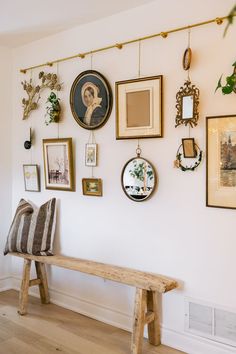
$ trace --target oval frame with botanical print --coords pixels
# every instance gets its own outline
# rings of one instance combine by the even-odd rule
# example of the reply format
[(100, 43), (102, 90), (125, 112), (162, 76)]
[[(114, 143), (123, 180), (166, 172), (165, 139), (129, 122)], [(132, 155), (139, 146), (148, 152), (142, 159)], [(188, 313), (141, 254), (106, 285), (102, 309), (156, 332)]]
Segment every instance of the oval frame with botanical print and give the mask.
[(103, 75), (96, 71), (92, 70), (88, 70), (79, 74), (74, 81), (71, 88), (70, 95), (70, 104), (72, 113), (77, 123), (82, 127), (86, 129), (91, 130), (97, 129), (101, 127), (105, 124), (109, 117), (111, 113), (113, 100), (111, 87), (106, 79)]

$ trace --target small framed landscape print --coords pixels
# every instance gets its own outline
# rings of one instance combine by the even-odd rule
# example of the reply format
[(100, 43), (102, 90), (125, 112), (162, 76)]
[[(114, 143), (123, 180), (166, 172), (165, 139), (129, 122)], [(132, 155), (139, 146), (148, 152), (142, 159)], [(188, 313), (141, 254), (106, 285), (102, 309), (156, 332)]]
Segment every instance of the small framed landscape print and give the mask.
[(182, 142), (184, 158), (195, 158), (197, 155), (197, 151), (196, 151), (194, 138), (185, 138), (181, 140), (183, 141)]
[(70, 104), (72, 113), (77, 123), (82, 127), (90, 130), (99, 128), (105, 124), (109, 117), (112, 109), (112, 92), (110, 86), (108, 82), (104, 76), (98, 72), (93, 70), (89, 70), (83, 72), (77, 76), (72, 85), (70, 96)]
[(222, 116), (207, 117), (206, 122), (207, 159), (206, 182), (206, 205), (210, 207), (228, 208), (235, 209), (236, 207), (236, 115), (228, 115)]
[(85, 195), (92, 196), (102, 196), (102, 181), (101, 179), (91, 178), (83, 178), (82, 181), (83, 194)]
[(38, 192), (40, 192), (40, 186), (39, 169), (38, 165), (34, 164), (24, 164), (23, 167), (24, 182), (25, 186), (25, 191)]
[(85, 147), (85, 164), (86, 166), (90, 166), (92, 167), (97, 166), (97, 144), (93, 143), (87, 143)]
[(158, 76), (155, 76), (116, 82), (116, 139), (149, 138), (159, 138), (163, 136), (162, 121), (162, 75)]
[(43, 142), (44, 167), (45, 179), (45, 188), (54, 190), (75, 191), (74, 178), (73, 162), (72, 145), (72, 138), (65, 138), (63, 139), (44, 139)]

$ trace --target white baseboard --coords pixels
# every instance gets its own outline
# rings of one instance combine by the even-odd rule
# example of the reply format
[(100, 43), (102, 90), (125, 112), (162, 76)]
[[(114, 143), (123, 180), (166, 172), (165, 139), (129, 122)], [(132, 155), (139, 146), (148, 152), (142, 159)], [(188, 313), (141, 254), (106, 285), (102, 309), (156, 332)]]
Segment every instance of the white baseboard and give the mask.
[(12, 289), (12, 278), (9, 274), (8, 276), (0, 277), (0, 292), (6, 291)]
[(179, 332), (166, 328), (162, 326), (162, 344), (181, 350), (188, 354), (236, 354), (236, 348), (234, 347), (210, 340), (206, 338), (203, 338), (199, 336), (195, 336), (185, 332)]
[[(50, 298), (51, 302), (62, 307), (79, 313), (102, 322), (106, 323), (131, 332), (132, 320), (132, 315), (117, 310), (100, 304), (95, 303), (86, 299), (83, 299), (59, 290), (50, 287)], [(162, 326), (162, 343), (166, 345), (183, 351), (188, 354), (236, 354), (236, 348), (216, 342), (197, 336), (192, 335), (188, 333), (173, 330)], [(19, 290), (20, 286), (20, 278), (14, 276), (9, 279), (10, 277), (6, 279), (10, 284), (12, 289)], [(34, 296), (39, 297), (38, 289), (35, 287), (30, 289), (30, 294)], [(1, 279), (0, 281), (0, 292), (1, 290)]]

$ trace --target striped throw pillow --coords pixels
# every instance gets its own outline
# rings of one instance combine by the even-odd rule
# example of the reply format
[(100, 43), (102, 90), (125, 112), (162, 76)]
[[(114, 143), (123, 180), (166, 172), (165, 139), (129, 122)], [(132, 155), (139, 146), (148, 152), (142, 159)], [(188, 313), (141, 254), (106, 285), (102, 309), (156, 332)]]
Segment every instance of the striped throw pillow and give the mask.
[(10, 252), (17, 252), (31, 254), (40, 256), (41, 255), (53, 255), (52, 251), (52, 247), (55, 230), (56, 216), (56, 200), (55, 197), (44, 204), (39, 208), (22, 198), (18, 206), (12, 223), (9, 232), (5, 248), (4, 255), (8, 254)]

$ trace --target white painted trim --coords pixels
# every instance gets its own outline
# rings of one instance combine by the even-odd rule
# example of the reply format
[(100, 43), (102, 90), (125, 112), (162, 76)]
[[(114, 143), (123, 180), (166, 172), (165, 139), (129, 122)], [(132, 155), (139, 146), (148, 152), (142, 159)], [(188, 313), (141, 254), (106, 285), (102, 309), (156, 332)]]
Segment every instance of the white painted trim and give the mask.
[(8, 276), (0, 277), (0, 292), (6, 291), (12, 289), (12, 278), (9, 274)]
[[(97, 320), (131, 332), (132, 320), (132, 315), (122, 312), (110, 307), (95, 303), (86, 299), (83, 299), (60, 290), (54, 288), (50, 288), (50, 292), (51, 302), (62, 307), (73, 311)], [(204, 338), (187, 333), (173, 330), (162, 326), (162, 343), (166, 345), (183, 351), (188, 354), (236, 354), (236, 348), (226, 345)], [(12, 288), (19, 291), (20, 285), (20, 278), (13, 276), (12, 279)], [(30, 289), (30, 293), (32, 296), (39, 297), (38, 289), (35, 287)], [(145, 336), (147, 336), (147, 332)]]
[(181, 350), (188, 354), (236, 354), (236, 348), (231, 346), (222, 344), (205, 338), (193, 335), (189, 333), (178, 332), (176, 331), (162, 326), (162, 339), (161, 337), (162, 344)]

